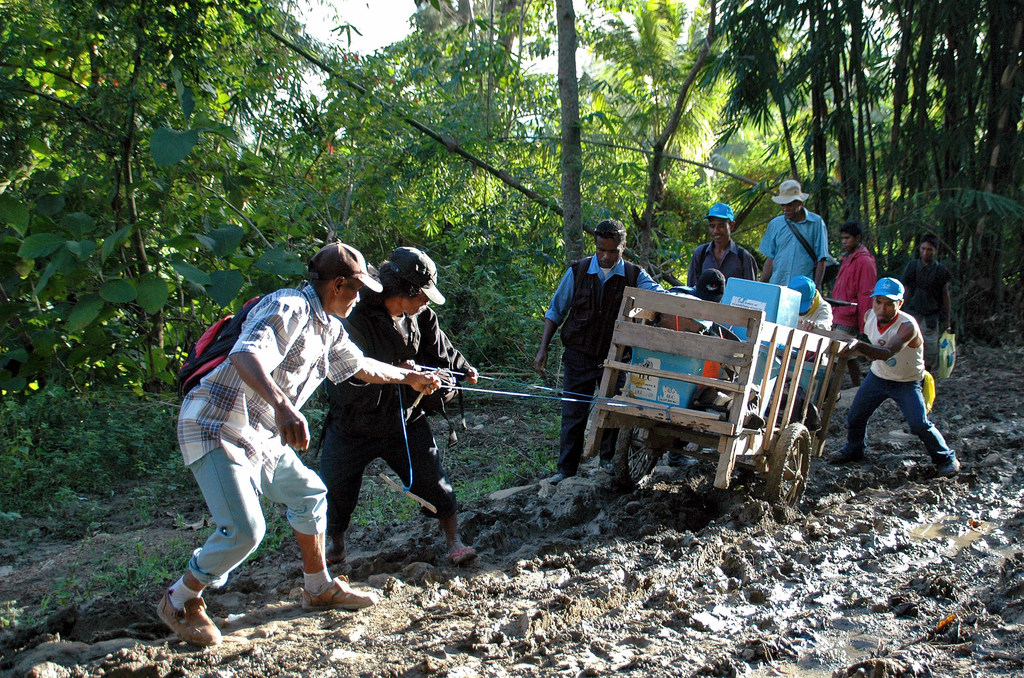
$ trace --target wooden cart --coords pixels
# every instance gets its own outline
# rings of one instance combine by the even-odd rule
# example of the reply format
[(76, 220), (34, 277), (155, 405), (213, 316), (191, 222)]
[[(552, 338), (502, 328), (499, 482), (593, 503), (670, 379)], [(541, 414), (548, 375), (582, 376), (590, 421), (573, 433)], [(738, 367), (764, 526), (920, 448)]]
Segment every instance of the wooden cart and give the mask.
[[(727, 489), (735, 468), (747, 468), (765, 476), (765, 499), (795, 505), (805, 490), (811, 457), (821, 455), (847, 361), (838, 354), (846, 343), (827, 335), (794, 329), (766, 321), (764, 312), (706, 302), (676, 295), (626, 288), (590, 425), (586, 454), (593, 456), (606, 429), (619, 429), (614, 461), (616, 480), (633, 486), (649, 473), (666, 450), (718, 462), (714, 486)], [(685, 327), (689, 318), (713, 322), (715, 328), (728, 327), (742, 340), (678, 330), (681, 318)], [(704, 402), (715, 402), (711, 409), (693, 404), (693, 392)], [(815, 412), (820, 424), (812, 431), (804, 424), (813, 422)], [(621, 392), (617, 385), (625, 377)]]

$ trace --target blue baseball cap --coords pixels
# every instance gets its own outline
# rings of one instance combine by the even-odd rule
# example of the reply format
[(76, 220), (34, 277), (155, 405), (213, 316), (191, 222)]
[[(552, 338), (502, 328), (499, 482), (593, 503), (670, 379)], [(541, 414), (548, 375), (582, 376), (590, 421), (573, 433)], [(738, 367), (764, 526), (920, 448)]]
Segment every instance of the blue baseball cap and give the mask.
[(901, 301), (904, 297), (905, 289), (903, 285), (898, 279), (887, 277), (878, 280), (872, 294), (873, 297), (881, 296), (896, 301)]
[(808, 312), (816, 294), (816, 286), (813, 280), (803, 275), (792, 278), (788, 285), (789, 289), (799, 292), (801, 296), (801, 301), (799, 309), (799, 314), (804, 314)]
[(711, 206), (707, 215), (706, 219), (708, 218), (715, 217), (725, 219), (729, 221), (735, 221), (735, 216), (733, 210), (729, 205), (719, 202)]

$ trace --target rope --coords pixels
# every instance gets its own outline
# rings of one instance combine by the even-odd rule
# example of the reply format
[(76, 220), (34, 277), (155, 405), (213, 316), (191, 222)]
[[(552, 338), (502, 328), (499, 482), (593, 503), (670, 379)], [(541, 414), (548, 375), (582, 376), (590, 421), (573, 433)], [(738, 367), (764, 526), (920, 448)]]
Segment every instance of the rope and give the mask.
[(402, 389), (401, 384), (397, 385), (400, 406), (399, 411), (401, 426), (409, 468), (409, 485), (402, 488), (403, 493), (409, 493), (413, 482), (413, 470), (406, 426), (405, 413), (402, 395)]

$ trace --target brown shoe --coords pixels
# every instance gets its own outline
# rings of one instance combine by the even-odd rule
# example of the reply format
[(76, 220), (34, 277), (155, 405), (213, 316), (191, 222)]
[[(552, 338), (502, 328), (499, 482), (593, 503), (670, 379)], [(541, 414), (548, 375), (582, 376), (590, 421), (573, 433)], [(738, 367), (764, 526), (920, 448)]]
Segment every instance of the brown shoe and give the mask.
[(312, 610), (342, 609), (351, 610), (357, 610), (372, 606), (379, 602), (377, 595), (371, 592), (365, 593), (353, 590), (348, 584), (347, 577), (336, 577), (328, 588), (319, 595), (314, 596), (305, 590), (302, 591), (303, 609)]
[(158, 617), (183, 641), (196, 646), (205, 647), (220, 644), (222, 640), (222, 635), (219, 629), (207, 615), (205, 602), (202, 597), (191, 599), (186, 602), (183, 610), (174, 609), (169, 597), (169, 593), (166, 593), (157, 608)]

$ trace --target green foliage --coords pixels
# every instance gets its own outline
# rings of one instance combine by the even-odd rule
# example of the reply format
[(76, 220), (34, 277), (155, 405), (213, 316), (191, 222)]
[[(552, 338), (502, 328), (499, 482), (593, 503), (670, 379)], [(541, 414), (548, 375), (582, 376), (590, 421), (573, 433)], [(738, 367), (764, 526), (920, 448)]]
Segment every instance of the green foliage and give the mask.
[(0, 463), (6, 472), (0, 476), (0, 512), (16, 511), (24, 514), (44, 512), (44, 507), (64, 515), (67, 521), (62, 528), (82, 535), (97, 520), (99, 499), (125, 489), (125, 483), (164, 472), (172, 464), (181, 465), (175, 438), (176, 407), (167, 401), (101, 391), (85, 396), (54, 387), (21, 399), (7, 398), (0, 402)]
[[(142, 392), (169, 389), (177, 365), (206, 325), (252, 296), (301, 282), (307, 257), (328, 238), (342, 238), (379, 261), (396, 245), (413, 244), (428, 250), (442, 268), (442, 285), (451, 301), (441, 312), (453, 337), (482, 366), (521, 366), (533, 353), (543, 307), (566, 262), (558, 216), (450, 151), (454, 142), (551, 201), (559, 198), (559, 105), (556, 79), (535, 62), (553, 54), (554, 28), (551, 3), (503, 3), (489, 20), (452, 28), (431, 24), (369, 57), (306, 39), (286, 3), (247, 0), (90, 2), (13, 0), (0, 8), (0, 249), (0, 393), (21, 393), (57, 386), (81, 393), (100, 385)], [(1019, 103), (1023, 88), (1011, 28), (1021, 11), (1017, 3), (952, 3), (931, 11), (877, 3), (799, 3), (719, 2), (718, 29), (709, 62), (682, 109), (681, 123), (656, 182), (650, 272), (682, 278), (695, 244), (704, 239), (702, 212), (714, 200), (736, 201), (744, 211), (739, 240), (750, 248), (776, 208), (764, 198), (782, 176), (797, 173), (813, 194), (811, 206), (834, 225), (854, 215), (870, 222), (886, 264), (900, 262), (921, 230), (934, 228), (964, 265), (960, 283), (977, 297), (992, 289), (998, 305), (1020, 297), (1021, 268)], [(708, 28), (709, 7), (668, 0), (598, 2), (578, 19), (580, 43), (595, 56), (580, 82), (585, 224), (618, 217), (636, 234), (649, 181), (648, 159)], [(322, 62), (331, 75), (270, 36), (270, 27)], [(749, 182), (685, 162), (687, 158), (750, 178)], [(445, 136), (445, 145), (425, 136), (412, 120)], [(980, 266), (982, 285), (966, 278)]]

